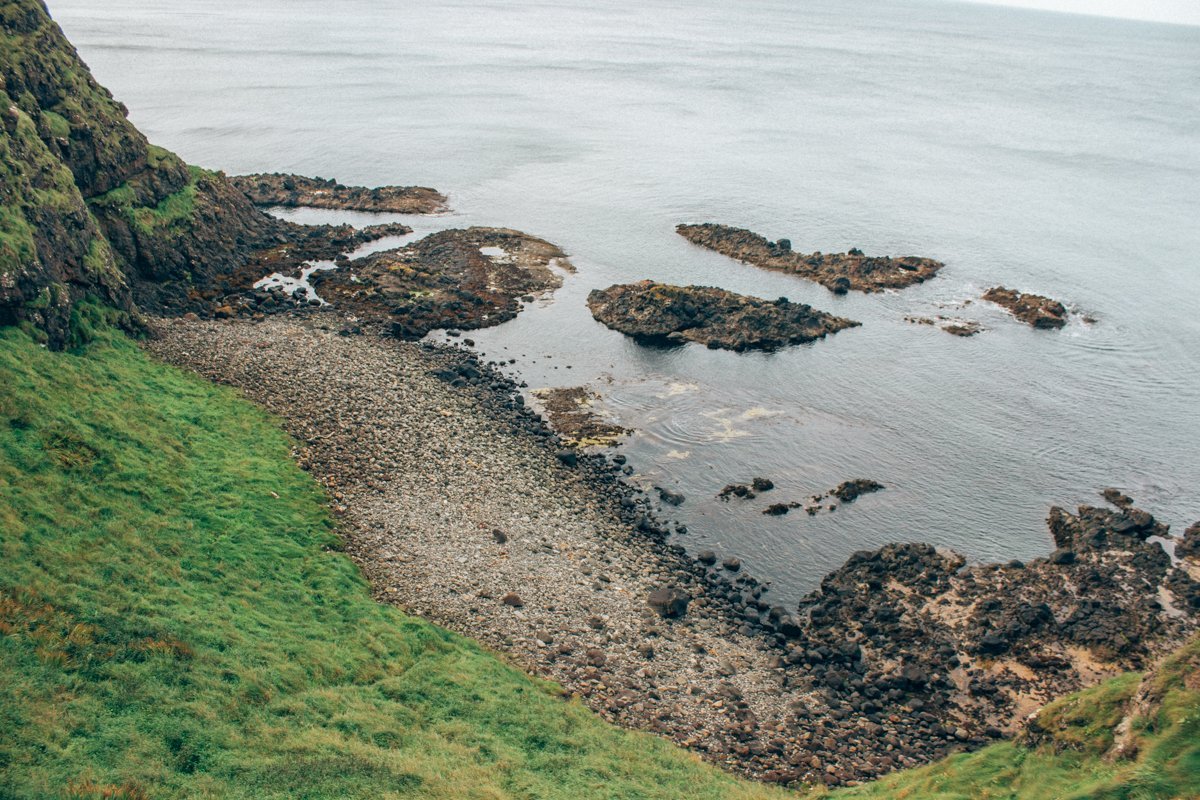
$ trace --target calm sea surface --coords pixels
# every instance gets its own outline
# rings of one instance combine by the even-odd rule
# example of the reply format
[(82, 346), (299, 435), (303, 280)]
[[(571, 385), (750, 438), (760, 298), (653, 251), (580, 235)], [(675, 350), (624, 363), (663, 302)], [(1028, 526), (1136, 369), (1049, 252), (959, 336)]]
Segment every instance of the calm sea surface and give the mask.
[[(588, 384), (605, 396), (604, 409), (638, 433), (623, 447), (642, 480), (683, 491), (684, 545), (738, 555), (784, 599), (795, 599), (854, 551), (894, 540), (924, 540), (985, 560), (1036, 557), (1052, 547), (1043, 520), (1050, 505), (1095, 502), (1102, 486), (1120, 486), (1178, 531), (1200, 517), (1200, 29), (913, 0), (785, 2), (381, 2), (377, 0), (50, 0), (51, 9), (94, 70), (151, 139), (202, 165), (233, 172), (292, 171), (369, 185), (422, 183), (448, 192), (455, 215), (416, 223), (419, 231), (479, 224), (516, 227), (561, 244), (579, 270), (554, 297), (499, 328), (471, 334), (487, 357), (513, 358), (530, 387)], [(643, 348), (592, 321), (583, 301), (592, 288), (643, 278), (717, 286), (765, 297), (788, 297), (865, 323), (821, 342), (769, 355)], [(836, 297), (818, 285), (746, 266), (689, 245), (672, 230), (682, 222), (718, 221), (793, 240), (795, 249), (935, 256), (949, 265), (937, 279), (899, 293)], [(1053, 332), (1034, 331), (983, 305), (956, 306), (998, 283), (1056, 297), (1099, 320)], [(880, 480), (888, 490), (819, 516), (764, 517), (766, 503), (803, 499), (855, 476)], [(773, 478), (779, 488), (754, 502), (719, 503), (713, 497), (724, 484), (758, 475)], [(987, 332), (966, 340), (903, 319), (942, 313), (981, 320)], [(306, 222), (364, 217), (309, 213)]]

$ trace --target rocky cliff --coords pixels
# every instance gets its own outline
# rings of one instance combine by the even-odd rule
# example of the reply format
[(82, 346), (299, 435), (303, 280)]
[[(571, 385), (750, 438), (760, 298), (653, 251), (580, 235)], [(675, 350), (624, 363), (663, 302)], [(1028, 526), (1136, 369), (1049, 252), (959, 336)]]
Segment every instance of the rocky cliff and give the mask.
[(97, 83), (40, 0), (6, 0), (0, 8), (0, 209), (0, 324), (25, 324), (41, 331), (50, 347), (62, 347), (71, 339), (73, 310), (87, 296), (119, 309), (181, 307), (212, 284), (215, 278), (243, 263), (250, 252), (285, 239), (289, 228), (260, 212), (221, 175), (189, 166), (172, 153), (152, 145), (127, 119), (127, 110)]

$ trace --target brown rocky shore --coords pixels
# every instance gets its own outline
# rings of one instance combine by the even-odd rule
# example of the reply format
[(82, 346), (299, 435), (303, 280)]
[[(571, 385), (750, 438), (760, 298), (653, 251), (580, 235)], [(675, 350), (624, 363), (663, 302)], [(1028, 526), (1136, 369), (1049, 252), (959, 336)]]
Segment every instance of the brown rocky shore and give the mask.
[(273, 173), (232, 176), (228, 179), (234, 188), (243, 193), (255, 205), (266, 207), (306, 207), (324, 209), (414, 214), (432, 214), (448, 210), (446, 197), (434, 189), (426, 187), (402, 186), (365, 187), (344, 185), (332, 179), (312, 178), (298, 175)]
[(512, 229), (476, 227), (436, 232), (406, 246), (340, 264), (338, 269), (315, 274), (312, 281), (321, 295), (371, 328), (405, 339), (418, 339), (436, 328), (475, 329), (499, 324), (518, 315), (523, 302), (562, 286), (560, 273), (574, 270), (563, 251), (546, 241)]
[(684, 287), (643, 281), (633, 284), (622, 284), (590, 292), (587, 302), (594, 318), (611, 328), (645, 343), (661, 344), (702, 343), (711, 349), (746, 350), (772, 350), (789, 345), (810, 342), (861, 323), (834, 316), (783, 298), (773, 301), (738, 294), (717, 288), (693, 286)]
[(676, 227), (677, 232), (692, 243), (761, 268), (785, 272), (822, 284), (835, 293), (843, 294), (851, 290), (867, 292), (904, 288), (931, 278), (945, 265), (930, 258), (912, 257), (866, 256), (861, 250), (852, 249), (846, 253), (797, 253), (792, 251), (790, 240), (783, 239), (773, 242), (749, 230), (713, 223), (681, 224)]
[(658, 504), (619, 481), (623, 460), (568, 450), (525, 405), (517, 387), (480, 359), (460, 351), (378, 337), (344, 336), (346, 321), (329, 309), (249, 321), (162, 321), (147, 348), (165, 359), (241, 389), (281, 417), (302, 445), (296, 456), (329, 490), (351, 551), (383, 599), (488, 643), (530, 671), (556, 679), (608, 719), (668, 736), (713, 761), (764, 780), (836, 784), (862, 780), (979, 745), (1015, 729), (1030, 711), (1052, 697), (1125, 669), (1139, 667), (1196, 628), (1200, 566), (1189, 538), (1177, 548), (1178, 567), (1150, 537), (1168, 533), (1153, 517), (1135, 508), (1051, 510), (1048, 524), (1057, 550), (1028, 564), (965, 565), (961, 556), (909, 543), (856, 554), (793, 610), (772, 604), (764, 586), (744, 572), (735, 554), (687, 553), (672, 543)]
[(983, 300), (995, 303), (1009, 311), (1017, 319), (1036, 328), (1053, 329), (1065, 327), (1067, 320), (1067, 310), (1062, 303), (1041, 295), (1024, 293), (998, 286), (987, 290), (982, 296)]

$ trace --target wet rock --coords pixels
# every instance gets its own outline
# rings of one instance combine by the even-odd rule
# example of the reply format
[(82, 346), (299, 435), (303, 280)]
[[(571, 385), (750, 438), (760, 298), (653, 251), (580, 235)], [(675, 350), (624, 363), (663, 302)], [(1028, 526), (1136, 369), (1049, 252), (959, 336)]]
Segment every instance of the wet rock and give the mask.
[(696, 555), (696, 560), (702, 564), (709, 565), (715, 564), (717, 560), (715, 552), (708, 550), (702, 550)]
[(728, 484), (717, 495), (718, 499), (727, 501), (729, 498), (734, 497), (745, 499), (752, 499), (757, 496), (750, 486), (743, 484)]
[(770, 350), (823, 338), (827, 335), (860, 324), (815, 310), (809, 306), (782, 298), (772, 301), (737, 294), (716, 288), (694, 286), (682, 287), (644, 281), (634, 284), (616, 285), (589, 293), (588, 305), (596, 319), (607, 326), (648, 344), (680, 344), (693, 341), (714, 348), (742, 351), (754, 349)]
[(682, 493), (673, 492), (663, 487), (655, 487), (661, 500), (671, 506), (679, 506), (684, 502), (685, 498)]
[(345, 186), (333, 180), (281, 174), (253, 174), (229, 177), (230, 183), (257, 206), (308, 207), (325, 209), (414, 214), (430, 214), (448, 210), (445, 196), (431, 188), (387, 186), (374, 188)]
[(829, 493), (830, 496), (836, 497), (843, 502), (852, 502), (863, 494), (876, 492), (886, 488), (880, 483), (867, 479), (857, 479), (844, 482)]
[(868, 257), (855, 248), (844, 254), (794, 253), (789, 246), (785, 248), (751, 231), (724, 225), (707, 223), (678, 225), (676, 229), (679, 234), (693, 243), (762, 268), (793, 274), (822, 284), (838, 295), (851, 290), (869, 292), (892, 288), (902, 288), (932, 278), (944, 265), (932, 259), (915, 257)]
[(1196, 522), (1191, 525), (1177, 541), (1175, 551), (1176, 557), (1200, 560), (1200, 522)]
[(742, 565), (739, 559), (735, 557), (728, 557), (722, 561), (722, 567), (726, 570), (732, 572), (736, 572), (740, 570)]
[(647, 599), (647, 605), (653, 609), (661, 616), (665, 618), (678, 618), (685, 615), (691, 598), (687, 593), (673, 587), (664, 587), (652, 591)]
[(775, 488), (773, 482), (769, 479), (761, 477), (756, 477), (752, 480), (751, 487), (755, 492), (762, 492), (769, 491)]
[[(342, 311), (356, 316), (364, 324), (402, 339), (416, 340), (435, 329), (469, 330), (497, 325), (516, 317), (522, 308), (519, 298), (529, 292), (546, 293), (558, 288), (563, 281), (551, 265), (572, 269), (561, 250), (549, 242), (511, 229), (477, 227), (439, 231), (399, 248), (372, 254), (349, 262), (333, 270), (315, 272), (310, 278), (319, 295)], [(486, 255), (492, 248), (505, 253), (505, 258)]]
[[(563, 387), (534, 390), (533, 394), (548, 417), (552, 426), (565, 442), (576, 447), (600, 446), (607, 447), (616, 445), (623, 436), (631, 432), (605, 420), (593, 410), (595, 402), (599, 400), (599, 395), (583, 387)], [(614, 459), (614, 463), (625, 464), (624, 455)]]
[(776, 516), (785, 515), (789, 512), (790, 508), (787, 503), (777, 503), (769, 506), (761, 512), (765, 515)]
[(1130, 497), (1122, 492), (1118, 489), (1109, 487), (1102, 490), (1101, 495), (1106, 501), (1119, 508), (1126, 509), (1132, 507), (1134, 501)]
[(1006, 309), (1019, 320), (1036, 328), (1049, 329), (1065, 327), (1067, 320), (1067, 310), (1062, 303), (1040, 295), (1021, 293), (1001, 286), (991, 288), (983, 294), (982, 299), (995, 303)]

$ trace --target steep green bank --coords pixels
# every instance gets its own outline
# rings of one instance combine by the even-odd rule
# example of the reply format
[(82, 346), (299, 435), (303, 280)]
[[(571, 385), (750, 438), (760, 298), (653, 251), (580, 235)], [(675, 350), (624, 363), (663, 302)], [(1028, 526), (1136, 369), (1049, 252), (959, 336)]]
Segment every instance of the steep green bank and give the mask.
[(121, 336), (103, 332), (84, 352), (50, 353), (17, 328), (0, 329), (0, 731), (0, 796), (7, 798), (104, 797), (372, 797), (724, 798), (777, 796), (773, 790), (736, 781), (657, 738), (619, 731), (561, 696), (554, 686), (530, 679), (464, 639), (373, 602), (355, 566), (342, 554), (319, 488), (292, 463), (289, 442), (266, 415), (232, 393), (152, 361)]
[(1127, 674), (1051, 704), (1036, 717), (1018, 743), (1003, 742), (974, 753), (955, 756), (921, 769), (898, 773), (867, 786), (839, 791), (830, 796), (839, 800), (1095, 800), (1193, 800), (1200, 797), (1200, 639), (1194, 639), (1146, 675)]
[(39, 0), (5, 0), (0, 11), (0, 324), (25, 324), (56, 348), (69, 343), (72, 307), (87, 296), (99, 297), (110, 306), (132, 311), (134, 300), (143, 308), (181, 307), (221, 276), (243, 264), (253, 250), (280, 242), (286, 227), (257, 210), (219, 174), (192, 169), (171, 152), (152, 146), (126, 118), (126, 109), (98, 84)]

